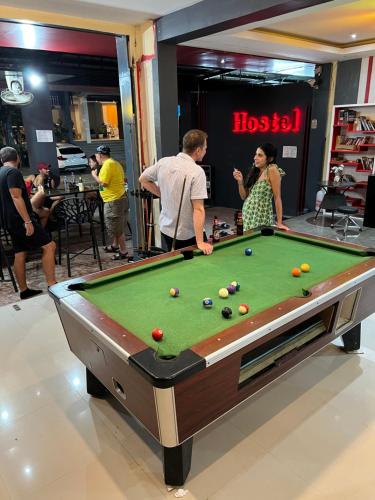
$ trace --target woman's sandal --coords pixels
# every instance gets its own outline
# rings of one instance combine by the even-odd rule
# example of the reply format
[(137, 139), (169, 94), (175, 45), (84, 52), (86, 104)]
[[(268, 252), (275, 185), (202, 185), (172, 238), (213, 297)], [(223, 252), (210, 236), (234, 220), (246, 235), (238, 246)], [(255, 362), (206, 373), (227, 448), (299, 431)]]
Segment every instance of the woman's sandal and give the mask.
[(116, 253), (112, 258), (112, 260), (116, 261), (119, 260), (127, 259), (128, 257), (128, 252), (124, 253), (124, 254), (120, 252), (118, 253)]
[(119, 247), (115, 247), (111, 245), (109, 246), (105, 246), (103, 249), (105, 253), (117, 253), (119, 251)]

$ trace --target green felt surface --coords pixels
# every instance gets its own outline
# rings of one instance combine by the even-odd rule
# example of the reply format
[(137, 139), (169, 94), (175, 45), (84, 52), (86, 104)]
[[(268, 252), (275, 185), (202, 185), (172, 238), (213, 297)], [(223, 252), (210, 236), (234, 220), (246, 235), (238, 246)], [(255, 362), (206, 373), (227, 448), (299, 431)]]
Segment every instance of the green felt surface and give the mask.
[[(247, 318), (292, 296), (301, 296), (302, 288), (307, 289), (367, 259), (365, 254), (355, 251), (345, 251), (335, 243), (323, 245), (311, 244), (311, 240), (278, 233), (269, 237), (257, 235), (247, 236), (217, 245), (212, 256), (204, 256), (197, 252), (192, 260), (184, 261), (181, 256), (164, 259), (162, 263), (146, 264), (138, 268), (89, 282), (80, 294), (97, 306), (113, 319), (158, 351), (160, 355), (175, 354)], [(235, 280), (241, 283), (240, 291), (224, 300), (218, 296), (218, 290)], [(305, 262), (311, 264), (311, 271), (297, 278), (291, 277), (291, 269)], [(164, 330), (164, 339), (159, 344), (152, 339), (151, 332), (156, 326)], [(238, 313), (238, 306), (246, 302), (250, 308), (250, 314), (243, 316)], [(223, 319), (221, 311), (226, 305), (234, 311), (231, 319)], [(212, 309), (204, 309), (201, 301), (206, 297), (211, 297), (214, 303)], [(180, 288), (180, 295), (177, 299), (169, 296), (170, 287)], [(246, 256), (243, 252), (246, 247), (252, 248), (253, 256)]]

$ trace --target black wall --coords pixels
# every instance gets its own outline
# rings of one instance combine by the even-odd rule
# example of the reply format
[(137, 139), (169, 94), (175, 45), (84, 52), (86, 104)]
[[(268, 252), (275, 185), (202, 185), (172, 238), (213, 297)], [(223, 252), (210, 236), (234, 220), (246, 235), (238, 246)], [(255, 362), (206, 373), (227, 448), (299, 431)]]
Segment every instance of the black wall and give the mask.
[(337, 70), (335, 94), (334, 104), (353, 104), (357, 102), (357, 98), (359, 85), (359, 78), (361, 70), (361, 59), (353, 59), (355, 60), (342, 61), (338, 63)]
[(317, 183), (321, 182), (324, 159), (324, 155), (326, 140), (326, 128), (328, 112), (328, 107), (330, 87), (332, 66), (331, 64), (326, 64), (322, 66), (321, 82), (318, 89), (313, 89), (313, 93), (311, 115), (311, 119), (316, 121), (317, 127), (310, 130), (310, 138), (308, 148), (308, 155), (306, 176), (305, 205), (308, 211), (315, 211), (316, 193), (320, 188)]
[[(197, 115), (192, 111), (197, 101), (197, 94), (191, 94), (192, 105), (190, 111), (191, 116), (205, 117), (203, 121), (198, 119), (196, 123), (187, 124), (187, 120), (182, 118), (182, 122), (186, 128), (200, 127), (208, 132), (208, 151), (203, 163), (211, 165), (214, 169), (214, 202), (216, 206), (239, 208), (242, 204), (238, 194), (237, 185), (232, 176), (234, 166), (246, 174), (253, 161), (253, 157), (257, 147), (264, 142), (272, 142), (278, 148), (279, 154), (277, 163), (287, 174), (282, 183), (282, 192), (284, 211), (284, 215), (296, 215), (302, 211), (304, 204), (304, 170), (306, 166), (306, 125), (312, 98), (312, 90), (307, 84), (291, 84), (277, 87), (250, 87), (233, 89), (209, 90), (201, 96), (201, 101), (196, 105), (199, 109)], [(232, 112), (237, 111), (246, 111), (252, 116), (271, 115), (275, 112), (290, 115), (294, 107), (301, 107), (302, 115), (301, 129), (299, 133), (277, 133), (233, 134)], [(282, 146), (297, 146), (297, 158), (282, 158)]]

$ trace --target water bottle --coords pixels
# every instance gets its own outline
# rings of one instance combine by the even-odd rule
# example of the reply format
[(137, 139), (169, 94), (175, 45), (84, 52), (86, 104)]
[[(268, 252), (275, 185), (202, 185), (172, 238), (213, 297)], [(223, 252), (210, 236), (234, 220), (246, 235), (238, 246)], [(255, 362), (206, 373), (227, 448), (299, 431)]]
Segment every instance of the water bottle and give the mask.
[(213, 243), (216, 243), (220, 241), (220, 228), (218, 220), (216, 215), (214, 216), (212, 233), (213, 239)]
[(80, 175), (79, 179), (78, 186), (79, 191), (82, 192), (84, 191), (84, 185), (82, 177)]
[(243, 218), (242, 211), (238, 211), (236, 223), (236, 232), (238, 236), (244, 235), (243, 234)]
[(75, 187), (76, 183), (75, 176), (73, 172), (71, 172), (71, 181), (70, 181), (72, 185), (72, 187)]
[(68, 191), (68, 181), (67, 176), (64, 176), (63, 182), (64, 184), (64, 191)]

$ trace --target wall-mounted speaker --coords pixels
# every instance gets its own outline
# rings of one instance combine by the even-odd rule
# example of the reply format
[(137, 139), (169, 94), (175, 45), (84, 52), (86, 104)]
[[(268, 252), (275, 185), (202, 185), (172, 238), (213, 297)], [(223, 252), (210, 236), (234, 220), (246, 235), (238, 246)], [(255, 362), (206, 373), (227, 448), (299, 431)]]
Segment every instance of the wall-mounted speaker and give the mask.
[(366, 227), (375, 228), (375, 175), (368, 175), (368, 181), (365, 206), (364, 217), (363, 225)]

